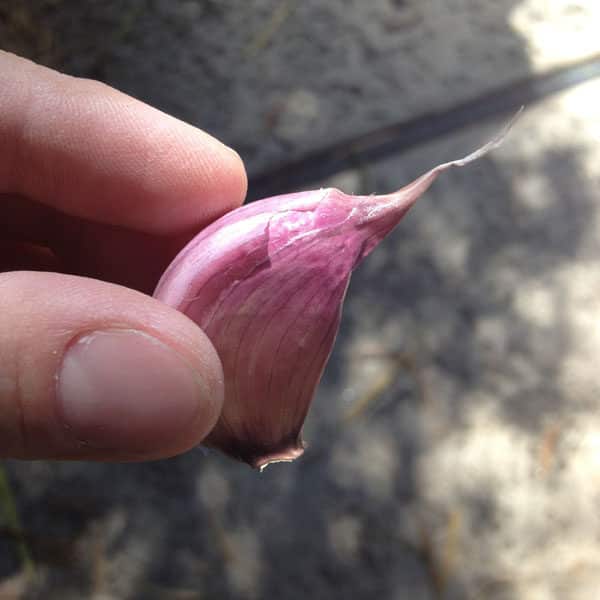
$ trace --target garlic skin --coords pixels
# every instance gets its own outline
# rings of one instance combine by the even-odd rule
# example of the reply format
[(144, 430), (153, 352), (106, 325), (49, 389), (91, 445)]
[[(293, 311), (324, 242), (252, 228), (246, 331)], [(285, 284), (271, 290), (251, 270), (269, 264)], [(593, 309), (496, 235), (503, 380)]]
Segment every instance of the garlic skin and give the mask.
[(167, 269), (158, 284), (154, 296), (184, 313), (201, 327), (215, 346), (223, 365), (225, 385), (225, 401), (221, 416), (205, 443), (255, 467), (262, 468), (272, 462), (292, 460), (302, 454), (304, 446), (301, 437), (302, 425), (332, 349), (339, 326), (342, 306), (352, 271), (394, 227), (439, 174), (450, 167), (468, 164), (498, 145), (512, 123), (499, 136), (467, 157), (437, 166), (397, 192), (378, 196), (349, 196), (333, 188), (283, 195), (251, 203), (229, 213), (207, 227), (184, 248)]

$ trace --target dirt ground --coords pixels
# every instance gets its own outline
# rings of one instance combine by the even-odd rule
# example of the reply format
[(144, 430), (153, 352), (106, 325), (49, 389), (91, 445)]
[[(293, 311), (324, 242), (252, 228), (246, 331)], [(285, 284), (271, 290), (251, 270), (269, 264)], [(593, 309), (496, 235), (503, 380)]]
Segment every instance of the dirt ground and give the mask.
[[(307, 453), (294, 464), (273, 465), (260, 474), (202, 448), (170, 460), (135, 465), (7, 461), (4, 512), (12, 494), (18, 517), (18, 532), (7, 526), (0, 542), (0, 598), (93, 599), (316, 598), (390, 599), (593, 600), (600, 589), (600, 411), (597, 358), (600, 354), (600, 78), (550, 92), (535, 82), (555, 68), (582, 63), (599, 51), (600, 5), (594, 0), (400, 0), (120, 1), (34, 0), (0, 5), (0, 46), (77, 75), (97, 78), (209, 131), (241, 152), (253, 182), (317, 150), (434, 112), (444, 115), (465, 101), (489, 101), (489, 90), (509, 90), (524, 80), (538, 92), (502, 147), (474, 165), (445, 173), (386, 242), (357, 271), (350, 287), (339, 337), (306, 425)], [(499, 111), (493, 119), (472, 118), (468, 127), (426, 131), (428, 141), (405, 148), (400, 127), (395, 142), (374, 161), (352, 161), (310, 186), (334, 185), (348, 192), (385, 192), (399, 187), (433, 165), (467, 154), (496, 132), (511, 111)]]

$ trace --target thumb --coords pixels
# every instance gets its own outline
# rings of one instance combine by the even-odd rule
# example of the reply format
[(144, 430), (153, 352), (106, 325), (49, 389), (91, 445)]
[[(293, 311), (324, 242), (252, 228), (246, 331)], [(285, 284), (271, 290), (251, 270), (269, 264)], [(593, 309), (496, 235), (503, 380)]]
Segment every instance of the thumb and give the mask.
[(0, 273), (0, 456), (31, 459), (46, 458), (99, 460), (143, 460), (169, 456), (185, 451), (199, 442), (211, 430), (219, 415), (223, 399), (223, 377), (220, 361), (208, 338), (185, 316), (149, 297), (129, 289), (91, 279), (56, 274), (23, 272)]

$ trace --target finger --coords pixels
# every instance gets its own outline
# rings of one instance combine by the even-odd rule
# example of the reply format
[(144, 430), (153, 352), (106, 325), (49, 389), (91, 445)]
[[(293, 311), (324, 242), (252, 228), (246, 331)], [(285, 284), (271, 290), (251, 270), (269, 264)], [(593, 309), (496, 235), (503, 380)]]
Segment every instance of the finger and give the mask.
[(54, 271), (61, 270), (63, 265), (56, 255), (47, 247), (29, 243), (4, 240), (0, 239), (0, 272), (6, 271), (25, 270)]
[(0, 50), (0, 192), (20, 194), (48, 204), (68, 214), (104, 223), (129, 227), (155, 233), (164, 233), (202, 226), (243, 202), (247, 182), (242, 162), (237, 154), (207, 134), (99, 82), (69, 77)]
[(187, 317), (138, 292), (94, 280), (50, 273), (14, 272), (0, 274), (0, 455), (5, 457), (107, 460), (142, 460), (174, 455), (195, 445), (209, 432), (218, 417), (223, 399), (223, 382), (220, 362), (209, 340)]
[(11, 194), (0, 193), (0, 239), (19, 241), (47, 245), (60, 241), (68, 228), (65, 221), (74, 219), (50, 207), (22, 196)]
[(112, 226), (83, 222), (78, 228), (72, 231), (68, 243), (62, 243), (56, 253), (61, 259), (64, 272), (91, 277), (129, 287), (150, 294), (154, 291), (159, 278), (179, 251), (184, 247), (192, 236), (186, 234), (175, 236), (154, 236), (141, 232), (136, 232)]
[[(0, 271), (22, 269), (51, 270), (92, 277), (151, 293), (162, 273), (181, 248), (195, 235), (196, 231), (160, 236), (116, 226), (102, 224), (63, 214), (47, 206), (24, 197), (8, 194), (0, 194), (0, 204), (5, 210), (0, 210), (0, 240), (19, 242), (0, 246)], [(51, 249), (56, 260), (51, 262), (47, 260), (38, 261), (38, 253), (31, 256), (29, 249), (32, 244)]]

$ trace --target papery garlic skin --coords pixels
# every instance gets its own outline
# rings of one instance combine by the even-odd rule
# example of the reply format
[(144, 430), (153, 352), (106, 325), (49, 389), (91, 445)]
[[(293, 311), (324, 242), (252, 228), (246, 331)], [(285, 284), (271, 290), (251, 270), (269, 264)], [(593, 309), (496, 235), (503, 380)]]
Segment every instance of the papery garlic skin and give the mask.
[(225, 396), (223, 411), (217, 424), (205, 442), (255, 467), (262, 467), (271, 462), (294, 459), (303, 452), (301, 428), (337, 335), (343, 301), (352, 270), (392, 229), (441, 172), (452, 166), (462, 166), (476, 159), (500, 143), (507, 130), (488, 144), (465, 158), (438, 166), (396, 193), (380, 196), (348, 196), (333, 188), (279, 196), (252, 203), (231, 212), (207, 227), (182, 250), (163, 275), (154, 294), (156, 298), (182, 311), (201, 327), (215, 346), (224, 368)]

